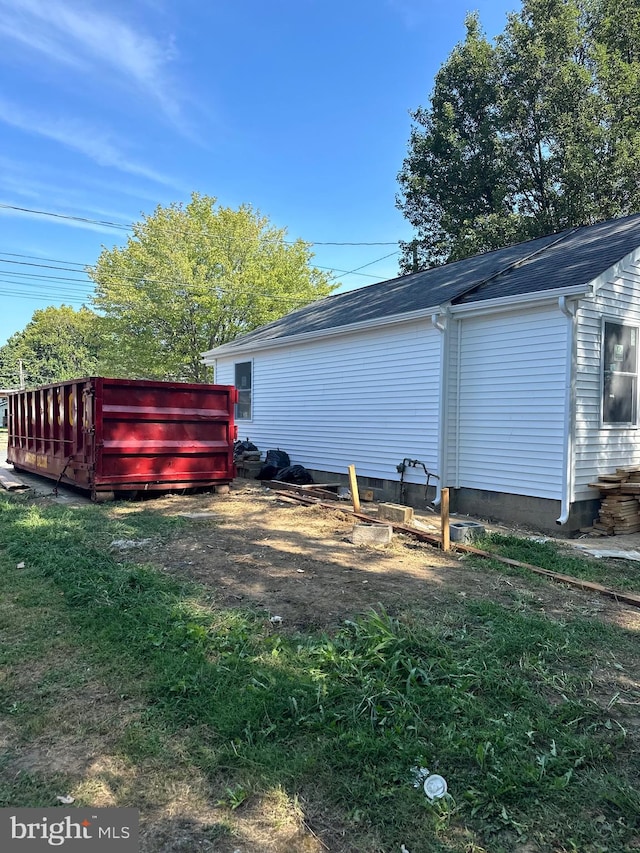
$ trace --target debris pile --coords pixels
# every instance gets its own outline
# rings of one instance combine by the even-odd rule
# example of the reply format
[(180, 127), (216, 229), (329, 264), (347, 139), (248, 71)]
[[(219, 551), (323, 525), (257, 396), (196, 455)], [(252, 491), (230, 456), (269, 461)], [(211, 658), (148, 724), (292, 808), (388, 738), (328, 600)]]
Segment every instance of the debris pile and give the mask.
[(627, 534), (640, 532), (640, 466), (631, 466), (624, 468), (617, 468), (615, 473), (600, 475), (597, 482), (588, 484), (591, 488), (598, 489), (602, 498), (598, 519), (594, 521), (592, 528), (582, 528), (581, 531), (602, 536), (606, 535)]
[(292, 465), (289, 455), (284, 451), (278, 448), (268, 450), (263, 461), (261, 450), (247, 438), (243, 441), (237, 441), (234, 445), (234, 460), (237, 469), (238, 475), (263, 481), (275, 481), (299, 485), (309, 485), (314, 483), (311, 473), (301, 465)]
[(236, 441), (234, 445), (234, 461), (239, 476), (254, 478), (262, 466), (261, 453), (257, 446), (248, 439), (241, 441)]

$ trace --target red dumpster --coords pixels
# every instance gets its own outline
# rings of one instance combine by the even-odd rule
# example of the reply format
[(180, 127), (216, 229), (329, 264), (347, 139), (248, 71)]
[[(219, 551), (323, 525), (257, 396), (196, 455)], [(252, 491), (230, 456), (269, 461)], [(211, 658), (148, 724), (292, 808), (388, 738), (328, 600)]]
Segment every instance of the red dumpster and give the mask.
[(229, 386), (112, 379), (94, 377), (69, 381), (11, 394), (9, 400), (7, 460), (17, 469), (23, 469), (88, 490), (94, 500), (111, 491), (167, 490), (228, 484), (235, 475), (233, 459), (235, 387)]

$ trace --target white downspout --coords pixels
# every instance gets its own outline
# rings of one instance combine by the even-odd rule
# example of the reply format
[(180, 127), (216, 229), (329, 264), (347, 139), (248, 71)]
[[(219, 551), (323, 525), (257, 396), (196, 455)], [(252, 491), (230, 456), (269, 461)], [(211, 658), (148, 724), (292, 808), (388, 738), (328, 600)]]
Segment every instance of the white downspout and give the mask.
[(438, 458), (439, 478), (436, 482), (436, 495), (432, 504), (436, 507), (440, 506), (442, 485), (444, 473), (445, 453), (445, 438), (446, 432), (445, 413), (446, 390), (448, 378), (448, 364), (446, 346), (447, 314), (445, 310), (440, 314), (434, 313), (431, 318), (432, 325), (441, 333), (440, 358), (440, 384), (438, 423)]
[(576, 328), (577, 303), (568, 301), (566, 296), (560, 296), (558, 302), (559, 308), (569, 321), (569, 330), (567, 348), (566, 371), (566, 432), (563, 452), (564, 458), (563, 483), (561, 505), (561, 513), (555, 524), (562, 525), (567, 523), (570, 514), (574, 475), (574, 465), (573, 461), (574, 447), (575, 422)]

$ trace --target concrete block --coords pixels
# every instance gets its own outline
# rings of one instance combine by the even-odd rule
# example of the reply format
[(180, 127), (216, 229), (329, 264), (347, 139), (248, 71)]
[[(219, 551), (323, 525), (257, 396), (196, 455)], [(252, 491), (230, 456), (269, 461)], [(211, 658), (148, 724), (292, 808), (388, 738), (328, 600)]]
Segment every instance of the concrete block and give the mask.
[(230, 485), (226, 484), (215, 485), (215, 493), (219, 495), (228, 495), (230, 491)]
[(388, 545), (392, 540), (393, 533), (391, 525), (371, 524), (355, 524), (352, 533), (352, 543), (358, 545)]
[(403, 505), (388, 503), (380, 503), (378, 510), (378, 518), (389, 521), (393, 523), (408, 524), (412, 522), (414, 513), (413, 508)]
[(481, 536), (485, 533), (485, 528), (482, 524), (475, 522), (450, 522), (449, 528), (450, 530), (450, 540), (453, 542), (459, 542), (463, 543), (470, 542)]

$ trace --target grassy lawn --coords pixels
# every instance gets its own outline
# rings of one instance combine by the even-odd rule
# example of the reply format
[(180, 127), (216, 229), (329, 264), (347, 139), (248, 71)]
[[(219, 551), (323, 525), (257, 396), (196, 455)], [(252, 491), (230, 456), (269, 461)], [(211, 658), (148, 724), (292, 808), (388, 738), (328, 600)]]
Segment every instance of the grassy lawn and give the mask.
[[(640, 592), (640, 562), (615, 559), (597, 559), (587, 556), (583, 556), (572, 546), (552, 541), (545, 542), (494, 533), (477, 542), (478, 547), (491, 553), (585, 580), (597, 582), (616, 590)], [(520, 571), (495, 561), (491, 565), (495, 570), (518, 573), (531, 579), (531, 574), (525, 570)], [(603, 537), (593, 543), (601, 549), (616, 548), (616, 538)], [(484, 562), (481, 557), (477, 564)]]
[[(189, 535), (189, 520), (166, 517), (147, 509), (119, 514), (116, 506), (59, 507), (24, 498), (0, 499), (0, 741), (6, 745), (0, 761), (0, 806), (54, 806), (56, 794), (72, 793), (78, 805), (102, 803), (107, 786), (111, 805), (140, 807), (143, 819), (158, 820), (157, 805), (192, 780), (190, 797), (217, 804), (201, 827), (213, 850), (240, 850), (233, 818), (260, 798), (275, 810), (284, 802), (324, 829), (330, 850), (387, 853), (405, 844), (410, 853), (540, 851), (599, 853), (637, 849), (640, 844), (640, 751), (637, 736), (637, 635), (592, 619), (554, 620), (520, 603), (509, 608), (486, 600), (461, 599), (432, 617), (415, 610), (399, 622), (380, 609), (346, 624), (335, 635), (277, 633), (260, 613), (219, 608), (212, 595), (108, 549), (112, 539), (154, 537), (156, 541)], [(450, 796), (431, 805), (412, 783), (411, 768), (420, 765), (447, 777)], [(606, 692), (595, 687), (595, 672), (606, 671), (623, 686)], [(516, 557), (548, 567), (556, 552), (539, 550)], [(69, 761), (36, 761), (36, 747), (56, 753)], [(601, 571), (567, 563), (557, 555), (559, 571)], [(494, 540), (493, 547), (511, 549), (515, 543)]]

